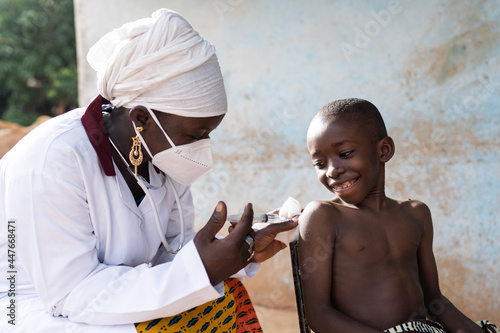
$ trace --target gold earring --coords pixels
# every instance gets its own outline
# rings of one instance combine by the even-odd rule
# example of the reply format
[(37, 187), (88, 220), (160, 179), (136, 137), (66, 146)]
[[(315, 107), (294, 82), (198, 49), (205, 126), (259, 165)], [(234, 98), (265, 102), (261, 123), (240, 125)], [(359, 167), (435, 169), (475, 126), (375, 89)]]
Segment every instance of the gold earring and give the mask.
[[(141, 142), (138, 134), (134, 137), (132, 137), (133, 143), (131, 150), (129, 154), (129, 159), (132, 165), (134, 165), (135, 169), (135, 176), (137, 177), (138, 173), (137, 172), (137, 166), (141, 165), (143, 161), (143, 155), (141, 147)], [(144, 129), (141, 127), (137, 127), (136, 129), (138, 133), (142, 131)]]

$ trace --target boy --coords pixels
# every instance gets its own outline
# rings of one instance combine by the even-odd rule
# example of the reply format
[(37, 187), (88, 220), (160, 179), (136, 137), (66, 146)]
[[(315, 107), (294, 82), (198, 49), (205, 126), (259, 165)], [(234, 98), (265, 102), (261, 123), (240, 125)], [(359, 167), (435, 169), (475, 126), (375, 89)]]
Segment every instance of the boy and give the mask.
[[(465, 316), (440, 292), (436, 265), (432, 249), (433, 229), (430, 211), (425, 204), (412, 199), (400, 201), (386, 197), (384, 192), (385, 174), (385, 163), (391, 159), (395, 150), (394, 142), (387, 134), (383, 119), (375, 106), (367, 101), (359, 99), (343, 99), (327, 104), (313, 118), (307, 134), (307, 145), (320, 182), (336, 196), (332, 200), (311, 202), (304, 211), (300, 219), (300, 231), (299, 252), (307, 320), (312, 329), (317, 333), (352, 332), (464, 332), (478, 333), (486, 331)], [(490, 330), (496, 329), (493, 324), (487, 323)], [(433, 317), (437, 322), (426, 319)]]

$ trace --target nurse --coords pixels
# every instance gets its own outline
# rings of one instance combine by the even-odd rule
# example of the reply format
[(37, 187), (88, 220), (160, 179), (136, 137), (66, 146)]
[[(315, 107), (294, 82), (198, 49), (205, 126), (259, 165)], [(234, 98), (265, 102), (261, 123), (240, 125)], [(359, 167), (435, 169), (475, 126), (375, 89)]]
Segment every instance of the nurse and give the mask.
[[(148, 18), (130, 23), (105, 35), (90, 50), (88, 60), (97, 73), (99, 94), (87, 107), (71, 111), (45, 122), (20, 141), (0, 162), (0, 267), (4, 278), (0, 279), (0, 306), (6, 313), (0, 321), (0, 332), (137, 332), (148, 326), (152, 327), (159, 322), (165, 327), (179, 325), (178, 331), (236, 332), (242, 326), (235, 321), (244, 311), (237, 312), (239, 298), (247, 294), (235, 277), (254, 276), (260, 262), (271, 257), (286, 246), (275, 239), (275, 235), (296, 227), (296, 222), (276, 224), (255, 233), (251, 227), (253, 213), (251, 204), (247, 205), (241, 219), (224, 239), (215, 236), (226, 220), (226, 206), (222, 201), (218, 203), (211, 218), (198, 233), (194, 233), (194, 209), (189, 185), (211, 170), (210, 133), (218, 127), (228, 109), (223, 80), (214, 47), (200, 36), (181, 15), (162, 8)], [(223, 314), (213, 316), (218, 305)], [(257, 318), (246, 321), (255, 325)], [(252, 313), (251, 305), (244, 313)], [(258, 331), (258, 322), (251, 330)]]

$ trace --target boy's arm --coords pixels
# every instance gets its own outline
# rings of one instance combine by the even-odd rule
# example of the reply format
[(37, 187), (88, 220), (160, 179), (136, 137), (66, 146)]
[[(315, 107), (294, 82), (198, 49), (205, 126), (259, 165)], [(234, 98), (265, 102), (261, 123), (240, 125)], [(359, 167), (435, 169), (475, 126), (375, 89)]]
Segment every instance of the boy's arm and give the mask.
[(338, 332), (343, 333), (347, 332), (368, 333), (380, 333), (381, 331), (364, 325), (347, 316), (334, 308), (331, 301), (332, 289), (332, 263), (336, 234), (334, 224), (336, 216), (332, 215), (333, 210), (318, 202), (311, 202), (305, 209), (300, 218), (299, 226), (300, 230), (299, 249), (299, 257), (307, 321), (312, 330), (317, 333), (327, 332), (332, 333)]
[(423, 234), (418, 251), (418, 259), (420, 280), (424, 295), (426, 307), (430, 316), (435, 316), (438, 322), (442, 324), (447, 332), (456, 333), (479, 333), (483, 332), (481, 328), (468, 318), (453, 305), (447, 298), (443, 296), (440, 290), (436, 264), (432, 248), (433, 238), (433, 230), (431, 214), (429, 209), (425, 204), (415, 201), (413, 204), (418, 219), (423, 222)]

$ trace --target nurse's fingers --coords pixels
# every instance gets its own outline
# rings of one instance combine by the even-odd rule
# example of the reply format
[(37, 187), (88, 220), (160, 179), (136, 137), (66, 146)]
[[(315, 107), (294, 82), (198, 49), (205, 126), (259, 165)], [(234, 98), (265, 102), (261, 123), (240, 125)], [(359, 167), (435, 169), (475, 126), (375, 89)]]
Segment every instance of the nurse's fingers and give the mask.
[(227, 214), (227, 207), (223, 201), (219, 201), (212, 215), (206, 224), (198, 233), (210, 240), (214, 239), (216, 234), (219, 232), (225, 223)]
[(258, 252), (264, 251), (275, 239), (278, 233), (287, 231), (295, 228), (298, 224), (297, 218), (287, 220), (283, 222), (275, 223), (271, 224), (267, 227), (257, 231), (255, 237), (255, 251)]
[(267, 260), (273, 256), (280, 251), (286, 248), (288, 246), (287, 245), (277, 240), (273, 240), (272, 242), (260, 251), (256, 250), (255, 254), (252, 259), (253, 262), (255, 262), (259, 263)]
[(292, 229), (298, 225), (298, 216), (297, 216), (290, 219), (284, 220), (281, 222), (272, 223), (267, 227), (263, 229), (259, 230), (258, 234), (264, 235), (268, 235), (274, 237), (279, 233), (291, 230)]
[(234, 228), (226, 238), (229, 239), (238, 239), (241, 241), (243, 241), (247, 235), (251, 235), (253, 238), (255, 233), (252, 229), (253, 215), (254, 215), (253, 211), (253, 207), (251, 203), (248, 203), (245, 207), (244, 211), (239, 222), (234, 226)]
[(235, 225), (236, 227), (237, 222), (230, 221), (230, 226), (228, 228), (228, 233), (231, 233), (234, 229)]
[[(248, 264), (248, 259), (253, 255), (254, 241), (254, 233), (251, 227), (253, 219), (253, 210), (251, 205), (246, 206), (242, 217), (233, 230), (228, 236), (222, 239), (215, 239), (215, 236), (224, 224), (227, 216), (227, 208), (223, 202), (219, 202), (212, 216), (207, 223), (197, 234), (194, 239), (195, 244), (206, 271), (211, 283), (215, 285), (237, 272)], [(250, 235), (252, 239), (246, 236)]]

